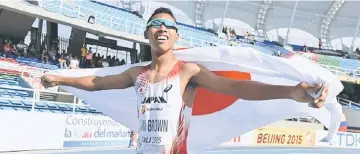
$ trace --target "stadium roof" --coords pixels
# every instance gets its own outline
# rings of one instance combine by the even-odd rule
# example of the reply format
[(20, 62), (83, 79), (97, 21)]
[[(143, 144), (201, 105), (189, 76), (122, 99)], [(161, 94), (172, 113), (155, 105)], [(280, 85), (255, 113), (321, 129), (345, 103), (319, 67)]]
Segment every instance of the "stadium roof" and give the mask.
[[(261, 1), (234, 1), (230, 0), (228, 4), (228, 8), (225, 15), (226, 19), (223, 25), (234, 28), (238, 34), (245, 30), (254, 32), (258, 29), (261, 33), (265, 34), (275, 29), (286, 29), (289, 27), (294, 7), (297, 2), (297, 6), (292, 27), (308, 33), (314, 41), (320, 38), (330, 41), (334, 39), (346, 37), (354, 37), (359, 26), (360, 10), (360, 1), (342, 1), (338, 0), (332, 1), (276, 1), (269, 0)], [(163, 1), (151, 0), (150, 7), (152, 8), (147, 12), (146, 7), (149, 1), (122, 1), (118, 0), (117, 6), (139, 11), (142, 14), (150, 13), (157, 8), (162, 6), (170, 8), (175, 14), (178, 21), (184, 23), (191, 25), (200, 26), (217, 29), (220, 25), (228, 1), (207, 1), (203, 0), (191, 1)], [(359, 30), (356, 35), (359, 39)], [(301, 35), (299, 39), (305, 39)], [(285, 34), (278, 34), (281, 36)]]

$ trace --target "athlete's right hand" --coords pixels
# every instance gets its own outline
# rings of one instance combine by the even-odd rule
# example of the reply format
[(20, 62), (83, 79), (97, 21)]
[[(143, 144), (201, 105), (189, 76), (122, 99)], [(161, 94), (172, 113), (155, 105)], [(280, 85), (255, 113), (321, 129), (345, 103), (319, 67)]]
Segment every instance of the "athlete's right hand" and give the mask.
[(58, 85), (58, 83), (56, 79), (58, 76), (53, 75), (49, 74), (47, 74), (43, 75), (40, 79), (41, 79), (41, 84), (46, 88), (53, 87)]

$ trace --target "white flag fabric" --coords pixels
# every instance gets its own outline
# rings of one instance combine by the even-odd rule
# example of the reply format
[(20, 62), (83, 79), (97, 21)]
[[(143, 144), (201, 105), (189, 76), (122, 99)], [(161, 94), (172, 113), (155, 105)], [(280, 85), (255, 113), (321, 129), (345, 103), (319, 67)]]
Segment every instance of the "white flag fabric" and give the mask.
[[(220, 144), (231, 138), (263, 126), (282, 120), (297, 117), (311, 116), (317, 119), (327, 127), (338, 127), (339, 121), (336, 120), (331, 122), (331, 114), (327, 107), (317, 109), (309, 107), (307, 103), (299, 103), (292, 100), (284, 99), (279, 99), (260, 101), (249, 101), (230, 96), (214, 93), (198, 87), (195, 97), (193, 108), (188, 109), (189, 116), (188, 118), (190, 125), (188, 129), (187, 146), (188, 151), (202, 151)], [(312, 84), (321, 82), (329, 85), (329, 95), (326, 102), (326, 106), (337, 106), (336, 95), (342, 91), (343, 87), (338, 78), (329, 71), (301, 57), (293, 56), (287, 59), (268, 55), (249, 47), (232, 47), (221, 46), (217, 47), (197, 48), (175, 51), (176, 58), (186, 62), (192, 62), (203, 66), (218, 75), (236, 79), (241, 79), (259, 81), (272, 84), (283, 85), (295, 85), (302, 81)], [(106, 115), (131, 129), (138, 130), (138, 125), (136, 101), (136, 96), (134, 88), (111, 90), (96, 91), (92, 92), (70, 87), (61, 86), (66, 90), (80, 98)], [(87, 76), (91, 75), (102, 76), (121, 73), (131, 67), (140, 65), (145, 66), (151, 62), (145, 62), (143, 63), (114, 67), (94, 69), (66, 70), (62, 70), (58, 72), (61, 76), (76, 77)], [(337, 111), (333, 119), (338, 116), (341, 112)]]

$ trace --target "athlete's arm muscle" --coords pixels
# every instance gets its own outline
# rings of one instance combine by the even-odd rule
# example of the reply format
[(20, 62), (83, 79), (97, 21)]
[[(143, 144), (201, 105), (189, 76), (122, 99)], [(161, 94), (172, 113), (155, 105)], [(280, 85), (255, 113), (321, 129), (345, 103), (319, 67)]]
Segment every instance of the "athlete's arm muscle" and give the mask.
[(207, 69), (201, 66), (194, 64), (189, 63), (185, 65), (186, 69), (190, 72), (191, 76), (190, 81), (195, 83), (199, 86), (212, 91), (216, 92), (235, 96), (242, 99), (249, 100), (258, 100), (279, 99), (283, 98), (288, 99), (292, 99), (291, 89), (295, 86), (284, 86), (272, 85), (254, 81), (238, 80), (234, 80), (218, 76), (211, 72)]
[[(132, 76), (134, 76), (137, 71), (137, 67), (133, 67), (119, 74), (115, 75), (111, 75), (102, 77), (96, 76), (92, 76), (78, 77), (76, 78), (72, 77), (50, 76), (50, 77), (45, 75), (43, 78), (45, 78), (45, 80), (52, 81), (56, 83), (56, 85), (64, 85), (73, 87), (86, 90), (93, 91), (101, 90), (116, 89), (124, 89), (133, 86), (133, 80)], [(48, 79), (51, 78), (53, 79)]]

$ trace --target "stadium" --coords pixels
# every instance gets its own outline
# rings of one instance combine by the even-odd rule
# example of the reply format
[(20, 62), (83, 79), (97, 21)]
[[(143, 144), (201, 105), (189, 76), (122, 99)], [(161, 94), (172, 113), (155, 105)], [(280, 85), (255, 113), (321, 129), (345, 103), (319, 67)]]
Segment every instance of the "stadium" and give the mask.
[[(293, 57), (300, 57), (329, 71), (340, 80), (344, 88), (337, 96), (337, 103), (342, 106), (342, 117), (337, 134), (332, 144), (321, 142), (329, 130), (316, 118), (308, 116), (284, 119), (276, 122), (221, 141), (217, 146), (204, 152), (225, 154), (234, 153), (275, 153), (279, 154), (298, 153), (316, 154), (360, 153), (360, 42), (360, 1), (346, 1), (342, 0), (326, 1), (274, 1), (270, 0), (258, 1), (208, 1), (204, 0), (188, 1), (145, 1), (115, 0), (111, 1), (91, 0), (74, 1), (70, 0), (23, 0), (15, 1), (0, 1), (0, 149), (1, 153), (95, 153), (110, 153), (129, 154), (136, 153), (134, 147), (130, 146), (132, 130), (123, 125), (103, 112), (101, 108), (93, 106), (60, 86), (45, 88), (39, 78), (48, 72), (66, 70), (83, 70), (127, 67), (152, 60), (149, 40), (144, 37), (148, 19), (157, 8), (163, 7), (171, 9), (177, 21), (179, 38), (174, 45), (174, 51), (190, 50), (199, 48), (234, 47), (254, 50), (275, 59), (289, 59)], [(224, 132), (209, 132), (216, 138)], [(106, 104), (108, 98), (98, 98)], [(117, 102), (123, 102), (121, 97)]]

